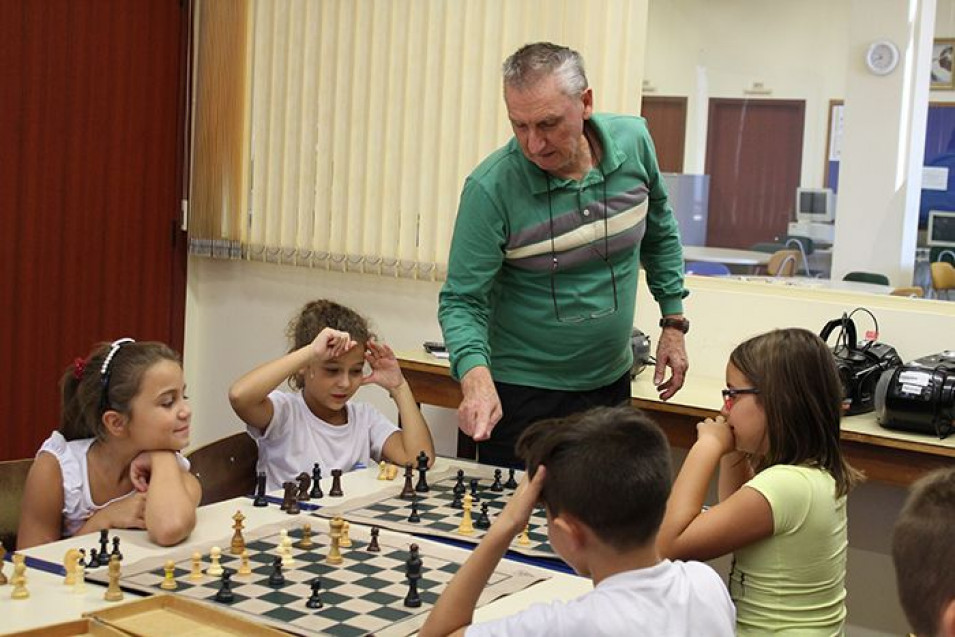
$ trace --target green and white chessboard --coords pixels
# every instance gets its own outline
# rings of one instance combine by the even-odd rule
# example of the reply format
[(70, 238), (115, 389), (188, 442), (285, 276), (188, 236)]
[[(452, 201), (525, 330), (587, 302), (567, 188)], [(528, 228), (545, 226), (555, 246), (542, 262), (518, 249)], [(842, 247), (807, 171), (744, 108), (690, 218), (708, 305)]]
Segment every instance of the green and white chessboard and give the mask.
[[(380, 553), (369, 552), (370, 528), (350, 522), (351, 548), (341, 548), (344, 564), (329, 565), (324, 562), (330, 543), (327, 520), (304, 516), (244, 533), (252, 574), (244, 576), (234, 574), (231, 579), (234, 602), (225, 605), (214, 600), (220, 586), (220, 577), (206, 576), (196, 582), (189, 579), (192, 551), (199, 551), (203, 557), (203, 571), (209, 566), (209, 553), (213, 545), (222, 548), (221, 566), (239, 571), (240, 557), (229, 554), (231, 535), (218, 543), (174, 549), (164, 558), (153, 558), (122, 566), (121, 587), (149, 593), (167, 593), (183, 595), (288, 631), (308, 635), (357, 636), (373, 633), (379, 637), (409, 635), (420, 628), (437, 598), (470, 552), (466, 550), (382, 529), (379, 536)], [(551, 577), (546, 570), (504, 561), (498, 566), (481, 596), (478, 607)], [(423, 604), (418, 608), (407, 608), (402, 604), (409, 588), (404, 573), (411, 543), (418, 543), (423, 566), (418, 588)], [(268, 584), (283, 527), (293, 540), (293, 565), (282, 569), (287, 584), (276, 589)], [(177, 588), (173, 592), (161, 589), (165, 560), (174, 560)], [(320, 575), (322, 608), (313, 610), (305, 605), (311, 593), (310, 582)], [(305, 523), (312, 526), (314, 548), (305, 551), (297, 546)], [(88, 579), (105, 583), (107, 578), (106, 568), (88, 574)]]
[[(451, 507), (458, 467), (430, 471), (426, 477), (431, 491), (418, 494), (417, 508), (421, 522), (413, 523), (408, 521), (412, 503), (399, 497), (404, 484), (404, 477), (400, 475), (389, 483), (394, 487), (368, 496), (355, 498), (341, 505), (321, 507), (312, 514), (327, 518), (340, 516), (350, 521), (383, 527), (408, 533), (437, 536), (477, 544), (487, 531), (475, 527), (473, 535), (462, 535), (457, 532), (462, 520), (463, 510)], [(494, 468), (484, 465), (469, 465), (464, 471), (464, 482), (470, 494), (470, 480), (477, 477), (480, 500), (472, 504), (472, 523), (480, 516), (482, 502), (489, 502), (488, 514), (492, 523), (513, 493), (513, 489), (492, 492)], [(545, 509), (538, 507), (529, 520), (528, 537), (529, 543), (522, 545), (516, 537), (509, 549), (527, 556), (559, 559), (548, 542)], [(502, 483), (507, 481), (507, 470), (502, 470)], [(419, 474), (415, 470), (412, 484), (417, 484)]]

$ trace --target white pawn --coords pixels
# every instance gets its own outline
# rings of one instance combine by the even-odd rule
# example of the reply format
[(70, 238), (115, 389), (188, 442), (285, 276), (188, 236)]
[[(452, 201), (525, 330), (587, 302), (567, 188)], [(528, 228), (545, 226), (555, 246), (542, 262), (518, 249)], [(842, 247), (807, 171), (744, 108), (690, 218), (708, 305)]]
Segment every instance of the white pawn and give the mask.
[(294, 565), (294, 560), (292, 556), (292, 539), (286, 534), (280, 539), (281, 546), (280, 546), (282, 558), (282, 567), (288, 567)]
[(85, 563), (81, 560), (79, 560), (76, 566), (74, 576), (75, 577), (72, 592), (79, 594), (85, 593), (86, 589), (85, 578)]
[(210, 559), (211, 563), (209, 567), (206, 571), (207, 575), (215, 577), (221, 576), (224, 571), (220, 564), (221, 554), (221, 548), (217, 546), (212, 546), (210, 553)]

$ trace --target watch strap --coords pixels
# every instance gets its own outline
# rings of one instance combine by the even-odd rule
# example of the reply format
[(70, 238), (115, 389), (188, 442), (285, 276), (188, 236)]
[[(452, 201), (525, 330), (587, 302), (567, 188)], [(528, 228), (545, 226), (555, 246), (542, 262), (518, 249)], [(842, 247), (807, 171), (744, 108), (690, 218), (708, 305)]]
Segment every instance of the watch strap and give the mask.
[(660, 319), (659, 325), (661, 328), (665, 328), (669, 327), (677, 329), (685, 334), (689, 331), (690, 324), (688, 319), (684, 317), (679, 318), (673, 317), (665, 317)]

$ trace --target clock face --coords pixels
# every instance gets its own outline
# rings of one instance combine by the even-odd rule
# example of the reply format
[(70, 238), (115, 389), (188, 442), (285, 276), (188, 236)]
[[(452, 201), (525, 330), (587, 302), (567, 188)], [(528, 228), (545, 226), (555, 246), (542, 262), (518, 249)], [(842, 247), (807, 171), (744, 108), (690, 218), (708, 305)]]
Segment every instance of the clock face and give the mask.
[(866, 63), (870, 71), (878, 75), (885, 75), (891, 73), (897, 65), (899, 60), (899, 52), (896, 46), (892, 42), (885, 40), (875, 42), (868, 48), (866, 56)]

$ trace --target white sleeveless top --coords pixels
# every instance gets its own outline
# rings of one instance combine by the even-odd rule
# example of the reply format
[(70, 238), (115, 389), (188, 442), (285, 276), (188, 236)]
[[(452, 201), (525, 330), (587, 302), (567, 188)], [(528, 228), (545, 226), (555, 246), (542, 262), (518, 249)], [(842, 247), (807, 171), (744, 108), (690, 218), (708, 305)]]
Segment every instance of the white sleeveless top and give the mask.
[[(67, 441), (60, 432), (54, 431), (42, 445), (37, 454), (48, 452), (58, 460), (62, 475), (64, 495), (62, 537), (70, 537), (96, 512), (135, 493), (136, 490), (100, 505), (94, 504), (90, 491), (87, 462), (88, 451), (95, 438)], [(188, 471), (190, 464), (181, 454), (176, 452), (177, 460), (184, 471)]]

